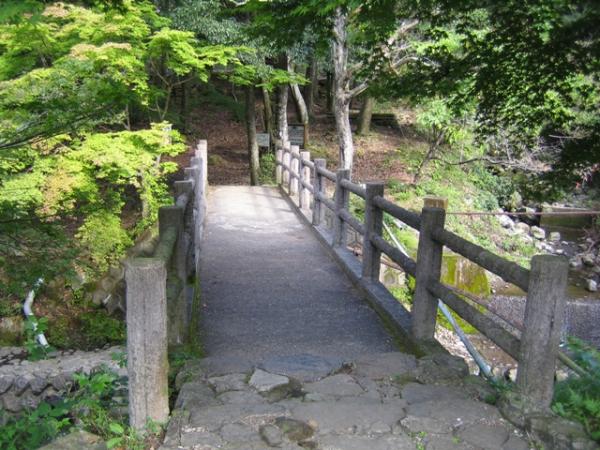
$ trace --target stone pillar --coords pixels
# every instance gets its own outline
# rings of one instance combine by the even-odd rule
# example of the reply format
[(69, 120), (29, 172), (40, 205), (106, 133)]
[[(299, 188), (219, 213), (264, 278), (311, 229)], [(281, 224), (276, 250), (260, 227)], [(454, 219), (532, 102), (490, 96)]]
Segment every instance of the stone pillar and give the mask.
[(540, 412), (548, 412), (553, 397), (554, 387), (554, 377), (561, 333), (564, 318), (568, 268), (567, 259), (561, 256), (545, 255), (537, 255), (532, 258), (524, 321), (516, 383), (522, 395), (526, 397), (528, 409)]
[(350, 170), (346, 169), (339, 169), (336, 174), (335, 203), (336, 208), (334, 217), (333, 236), (333, 246), (345, 246), (347, 237), (347, 225), (340, 216), (341, 209), (348, 209), (349, 201), (349, 191), (340, 184), (345, 179), (350, 180)]
[(412, 318), (412, 335), (417, 340), (430, 340), (434, 339), (438, 299), (429, 292), (428, 288), (432, 283), (440, 281), (443, 250), (443, 246), (432, 238), (432, 231), (444, 228), (445, 218), (445, 209), (430, 207), (426, 203), (421, 215), (421, 225), (417, 255), (416, 278), (416, 285), (413, 297)]
[(282, 149), (278, 149), (277, 151), (276, 149), (276, 160), (278, 164), (276, 166), (276, 183), (277, 185), (281, 185), (283, 180), (282, 175), (282, 171), (283, 173), (282, 166), (278, 163), (283, 163), (283, 151)]
[[(290, 175), (290, 179), (289, 192), (290, 196), (295, 196), (298, 192), (298, 179), (294, 176)], [(293, 175), (299, 176), (299, 162), (298, 158), (291, 156), (291, 171)], [(299, 146), (293, 145), (291, 148), (291, 153), (299, 154)]]
[(299, 205), (300, 209), (304, 208), (308, 208), (310, 205), (310, 192), (304, 186), (302, 182), (310, 182), (310, 168), (304, 165), (302, 161), (310, 161), (310, 152), (304, 151), (300, 153), (299, 176), (300, 176), (299, 189)]
[(168, 390), (167, 328), (166, 295), (166, 279), (167, 273), (164, 261), (157, 258), (135, 258), (126, 261), (125, 268), (127, 313), (126, 311), (127, 329), (127, 357), (129, 384), (129, 416), (130, 426), (137, 430), (143, 430), (149, 420), (160, 423), (167, 422), (169, 414)]
[(375, 183), (366, 183), (365, 211), (365, 234), (363, 238), (362, 278), (376, 281), (379, 279), (380, 269), (381, 251), (371, 243), (371, 236), (382, 236), (383, 230), (383, 211), (376, 206), (373, 202), (373, 198), (377, 196), (384, 197), (384, 184), (380, 182)]
[(312, 225), (316, 226), (320, 225), (322, 217), (322, 201), (318, 198), (318, 194), (325, 195), (325, 180), (323, 176), (318, 172), (318, 168), (326, 169), (326, 159), (315, 159), (314, 164), (315, 166), (313, 174), (313, 181), (312, 183), (314, 192)]

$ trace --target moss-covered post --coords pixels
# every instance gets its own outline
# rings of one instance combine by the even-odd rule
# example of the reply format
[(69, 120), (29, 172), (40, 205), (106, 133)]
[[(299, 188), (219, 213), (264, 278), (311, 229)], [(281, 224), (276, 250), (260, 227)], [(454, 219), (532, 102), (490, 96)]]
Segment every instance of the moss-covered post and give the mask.
[(143, 430), (149, 420), (160, 423), (166, 422), (169, 415), (168, 392), (167, 330), (166, 293), (166, 280), (167, 272), (164, 260), (157, 258), (137, 258), (126, 261), (125, 267), (127, 314), (127, 362), (128, 366), (129, 414), (130, 426), (137, 430)]
[(302, 151), (300, 154), (299, 175), (300, 179), (299, 184), (299, 205), (300, 209), (304, 208), (308, 208), (310, 205), (310, 198), (308, 189), (305, 188), (303, 182), (309, 182), (310, 178), (310, 169), (308, 166), (304, 165), (304, 161), (310, 161), (310, 152)]
[(319, 195), (325, 195), (325, 181), (323, 176), (319, 173), (318, 168), (326, 169), (326, 159), (315, 159), (314, 164), (313, 180), (312, 182), (314, 194), (313, 195), (313, 207), (312, 226), (319, 226), (321, 222), (322, 216), (322, 203), (320, 199), (319, 200)]
[(527, 408), (533, 411), (543, 412), (548, 411), (553, 397), (556, 363), (565, 310), (568, 264), (567, 259), (561, 256), (545, 255), (537, 255), (532, 258), (523, 329), (517, 377), (516, 381), (520, 391), (527, 401)]
[(350, 169), (339, 169), (336, 174), (335, 203), (336, 208), (335, 212), (333, 230), (333, 240), (332, 245), (335, 247), (344, 246), (346, 245), (347, 231), (347, 225), (341, 217), (341, 210), (348, 209), (349, 201), (349, 191), (342, 186), (342, 179), (350, 180)]
[(383, 197), (384, 193), (384, 184), (380, 182), (366, 183), (365, 210), (365, 234), (363, 240), (362, 275), (363, 279), (379, 281), (381, 253), (378, 247), (374, 246), (371, 240), (373, 236), (382, 236), (383, 230), (383, 211), (375, 205), (373, 201), (374, 197), (379, 196)]
[(421, 224), (417, 254), (416, 279), (415, 291), (413, 296), (412, 319), (412, 336), (417, 340), (434, 340), (438, 300), (427, 288), (434, 283), (440, 281), (442, 263), (443, 245), (433, 239), (432, 234), (435, 230), (443, 229), (445, 221), (445, 209), (438, 207), (445, 205), (438, 199), (426, 199), (421, 214)]

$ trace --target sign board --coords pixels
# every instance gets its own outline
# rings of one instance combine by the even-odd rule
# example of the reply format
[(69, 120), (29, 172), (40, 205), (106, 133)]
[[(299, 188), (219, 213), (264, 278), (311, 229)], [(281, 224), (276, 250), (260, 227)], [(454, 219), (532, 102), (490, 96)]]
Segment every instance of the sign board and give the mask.
[(270, 137), (269, 133), (258, 133), (256, 134), (257, 142), (259, 147), (267, 147), (267, 149), (270, 145)]
[(296, 145), (300, 147), (300, 148), (304, 148), (304, 125), (300, 124), (295, 124), (293, 125), (289, 125), (288, 128), (289, 140), (291, 145)]

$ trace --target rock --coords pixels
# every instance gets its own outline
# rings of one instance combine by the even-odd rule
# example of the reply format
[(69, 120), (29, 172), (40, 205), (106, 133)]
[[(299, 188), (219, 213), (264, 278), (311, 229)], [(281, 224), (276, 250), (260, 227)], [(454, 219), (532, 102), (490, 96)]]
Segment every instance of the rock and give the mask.
[(224, 375), (232, 373), (249, 373), (253, 368), (253, 363), (244, 358), (224, 356), (210, 356), (202, 359), (199, 363), (199, 369), (207, 375), (210, 376), (215, 376)]
[(518, 233), (525, 234), (529, 234), (529, 231), (530, 227), (524, 222), (517, 222), (515, 225), (515, 231)]
[(527, 224), (523, 222), (517, 222), (515, 226), (515, 230), (519, 233), (528, 235), (530, 231), (530, 226)]
[(517, 209), (517, 212), (522, 213), (526, 213), (519, 216), (522, 221), (525, 222), (530, 225), (535, 225), (540, 222), (539, 221), (539, 217), (535, 215), (536, 211), (534, 208), (528, 207), (522, 207)]
[(364, 391), (361, 387), (350, 375), (344, 374), (337, 374), (313, 383), (306, 384), (304, 387), (304, 391), (308, 393), (315, 393), (339, 397), (344, 396), (355, 396), (363, 393)]
[(194, 407), (201, 408), (220, 404), (220, 402), (216, 399), (213, 391), (206, 384), (197, 382), (191, 382), (183, 385), (183, 386), (179, 393), (175, 406), (177, 408), (184, 408), (189, 410)]
[(581, 258), (582, 262), (585, 266), (592, 267), (595, 265), (595, 259), (593, 254), (587, 253), (588, 254), (584, 254)]
[(12, 385), (14, 380), (14, 376), (10, 375), (0, 375), (0, 394), (4, 394)]
[(509, 432), (505, 427), (497, 425), (489, 425), (481, 423), (476, 423), (478, 424), (469, 425), (461, 429), (457, 434), (460, 439), (477, 447), (484, 448), (487, 450), (502, 450), (504, 443), (509, 439)]
[(586, 282), (586, 289), (591, 292), (597, 292), (598, 290), (598, 285), (596, 281), (592, 279), (588, 279)]
[(423, 357), (419, 359), (418, 365), (418, 369), (416, 377), (419, 382), (427, 384), (448, 383), (460, 382), (464, 377), (468, 376), (469, 372), (468, 366), (462, 358), (446, 354), (437, 354)]
[(577, 269), (581, 268), (581, 258), (575, 257), (569, 261), (569, 267), (570, 265), (573, 269)]
[(383, 404), (378, 400), (366, 398), (344, 398), (338, 401), (328, 402), (318, 402), (302, 403), (292, 409), (292, 418), (308, 423), (314, 422), (320, 434), (335, 433), (367, 433), (375, 423), (380, 427), (382, 422), (391, 428), (396, 423), (405, 417), (404, 408), (408, 405), (404, 400), (398, 399), (393, 402)]
[[(483, 416), (488, 424), (500, 421), (501, 417), (496, 408), (481, 402), (471, 400), (449, 399), (442, 398), (425, 402), (412, 404), (407, 407), (407, 418), (401, 422), (414, 431), (419, 431), (417, 426), (426, 426), (430, 429), (423, 429), (423, 431), (434, 432), (446, 432), (455, 428), (467, 426), (479, 422)], [(412, 424), (408, 421), (413, 420)], [(417, 421), (423, 422), (422, 424)]]
[(590, 450), (598, 448), (596, 444), (590, 440), (582, 425), (557, 416), (536, 415), (526, 418), (527, 427), (548, 448), (563, 450)]
[(514, 222), (509, 216), (505, 215), (500, 215), (498, 218), (500, 224), (503, 228), (510, 229), (514, 227)]
[(549, 237), (548, 240), (552, 242), (558, 242), (561, 240), (561, 236), (560, 232), (555, 231), (549, 233)]
[(405, 385), (402, 390), (402, 398), (407, 401), (408, 404), (421, 403), (442, 398), (447, 399), (469, 399), (469, 395), (461, 389), (455, 386), (433, 385), (425, 385), (413, 382)]
[(283, 442), (283, 434), (281, 430), (277, 427), (273, 425), (269, 424), (268, 425), (264, 425), (259, 428), (259, 434), (266, 444), (272, 447), (279, 447)]
[(341, 369), (344, 363), (342, 359), (334, 357), (325, 357), (306, 354), (300, 354), (296, 355), (272, 357), (258, 366), (265, 371), (271, 373), (291, 377), (303, 382), (312, 382), (332, 374)]
[(247, 404), (264, 403), (266, 400), (260, 395), (255, 392), (241, 391), (228, 391), (218, 396), (218, 400), (225, 404)]
[(295, 442), (300, 442), (305, 441), (313, 437), (315, 430), (310, 425), (305, 422), (285, 417), (279, 417), (275, 420), (275, 424), (288, 439)]
[(80, 430), (78, 430), (57, 439), (48, 445), (41, 447), (41, 450), (79, 450), (83, 449), (90, 450), (103, 450), (107, 448), (104, 442), (99, 436)]
[(225, 441), (230, 442), (246, 442), (259, 439), (256, 433), (251, 427), (246, 425), (238, 423), (231, 423), (223, 426), (220, 431), (221, 438)]
[(536, 226), (531, 226), (530, 231), (531, 236), (535, 238), (535, 239), (542, 240), (546, 238), (546, 234), (545, 230), (541, 228)]
[(215, 391), (218, 394), (229, 391), (239, 391), (243, 390), (247, 388), (246, 379), (246, 374), (231, 374), (218, 377), (209, 378), (207, 381), (208, 383)]
[(398, 352), (391, 352), (387, 353), (378, 353), (361, 356), (354, 363), (355, 367), (353, 371), (356, 375), (374, 379), (392, 378), (401, 375), (414, 375), (415, 371), (417, 367), (416, 360), (414, 356)]
[(330, 450), (411, 450), (415, 449), (415, 445), (409, 437), (405, 436), (383, 436), (375, 438), (365, 436), (345, 435), (328, 435), (319, 440), (321, 445), (319, 448)]
[(259, 392), (266, 393), (275, 389), (286, 385), (290, 383), (289, 378), (281, 375), (278, 375), (267, 372), (260, 369), (256, 369), (250, 379), (248, 384), (254, 388)]
[(510, 196), (507, 202), (507, 206), (510, 210), (514, 211), (519, 209), (523, 204), (523, 200), (521, 195), (516, 191), (514, 191)]

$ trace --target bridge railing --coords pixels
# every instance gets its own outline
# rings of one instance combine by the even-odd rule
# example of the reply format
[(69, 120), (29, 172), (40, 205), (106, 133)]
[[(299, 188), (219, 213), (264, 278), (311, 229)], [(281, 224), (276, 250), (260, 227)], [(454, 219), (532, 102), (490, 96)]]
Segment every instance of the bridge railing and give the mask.
[[(420, 214), (409, 211), (386, 199), (384, 195), (384, 184), (380, 182), (368, 183), (363, 186), (351, 182), (348, 170), (329, 171), (324, 159), (310, 160), (310, 154), (288, 144), (276, 152), (276, 180), (293, 199), (298, 196), (297, 204), (320, 238), (332, 249), (334, 254), (357, 284), (367, 295), (372, 305), (387, 322), (395, 325), (395, 329), (419, 345), (436, 346), (434, 336), (437, 314), (438, 298), (518, 362), (517, 384), (531, 410), (546, 411), (552, 401), (556, 363), (564, 314), (568, 267), (566, 259), (558, 256), (540, 255), (532, 257), (530, 270), (503, 258), (445, 229), (445, 205), (434, 201), (426, 203)], [(449, 286), (441, 282), (442, 255), (445, 247), (450, 249), (527, 292), (527, 296), (523, 332), (519, 333), (492, 317), (493, 313), (489, 311), (484, 312)], [(379, 281), (381, 262), (383, 253), (416, 280), (412, 309), (410, 313), (399, 303)], [(383, 233), (384, 212), (420, 232), (416, 261), (386, 240)], [(362, 261), (358, 263), (346, 246), (348, 226), (362, 236)], [(349, 206), (350, 193), (363, 199), (365, 215), (362, 221), (351, 213)], [(330, 232), (322, 226), (324, 206), (333, 212), (333, 226)], [(328, 197), (326, 186), (327, 182), (335, 185), (333, 198)]]
[(197, 279), (202, 234), (206, 212), (207, 166), (207, 142), (200, 140), (190, 167), (185, 169), (185, 180), (175, 182), (175, 201), (173, 205), (160, 207), (158, 217), (159, 238), (152, 257), (139, 257), (126, 260), (125, 276), (126, 286), (127, 360), (129, 383), (129, 409), (130, 425), (136, 429), (143, 429), (150, 420), (160, 423), (165, 422), (169, 417), (168, 394), (168, 362), (167, 355), (168, 345), (184, 344), (195, 330), (191, 330), (191, 312), (194, 285), (191, 280)]

